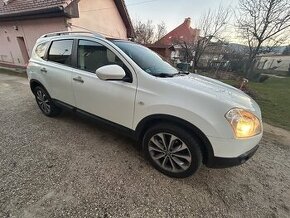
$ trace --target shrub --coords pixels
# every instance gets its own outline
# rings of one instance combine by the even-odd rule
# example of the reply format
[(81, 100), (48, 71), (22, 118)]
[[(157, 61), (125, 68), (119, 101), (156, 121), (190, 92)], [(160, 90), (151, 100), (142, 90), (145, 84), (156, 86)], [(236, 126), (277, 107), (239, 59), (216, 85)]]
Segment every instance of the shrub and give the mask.
[(258, 80), (259, 83), (263, 83), (265, 81), (270, 78), (268, 75), (261, 75)]
[(253, 72), (252, 73), (249, 78), (250, 81), (258, 82), (261, 75), (261, 73)]

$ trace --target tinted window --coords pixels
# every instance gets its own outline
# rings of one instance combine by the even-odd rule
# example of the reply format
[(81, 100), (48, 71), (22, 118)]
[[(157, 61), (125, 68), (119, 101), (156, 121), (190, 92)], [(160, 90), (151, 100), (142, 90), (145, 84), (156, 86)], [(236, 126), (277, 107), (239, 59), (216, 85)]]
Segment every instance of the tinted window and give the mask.
[(66, 65), (70, 65), (71, 63), (71, 58), (72, 50), (73, 40), (61, 40), (57, 41), (54, 41), (51, 46), (50, 49), (48, 57), (48, 60)]
[(124, 65), (122, 61), (111, 51), (106, 47), (98, 43), (90, 41), (84, 40), (79, 40), (78, 51), (78, 68), (84, 70), (94, 73), (97, 69), (103, 66), (107, 65), (116, 64), (124, 68)]
[(39, 57), (43, 59), (45, 55), (46, 50), (49, 44), (49, 42), (44, 42), (46, 43), (42, 43), (37, 46), (35, 50), (35, 52)]

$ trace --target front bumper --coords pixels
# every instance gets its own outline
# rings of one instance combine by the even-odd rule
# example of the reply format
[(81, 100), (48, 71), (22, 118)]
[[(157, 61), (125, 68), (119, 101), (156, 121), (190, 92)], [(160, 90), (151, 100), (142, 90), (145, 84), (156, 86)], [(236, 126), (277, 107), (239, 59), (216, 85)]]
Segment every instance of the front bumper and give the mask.
[(211, 157), (213, 158), (209, 159), (206, 165), (207, 167), (212, 168), (223, 168), (235, 166), (245, 163), (248, 160), (254, 155), (257, 150), (259, 146), (260, 145), (256, 145), (255, 147), (241, 155), (237, 157), (231, 158), (215, 157)]
[(213, 151), (208, 153), (208, 158), (205, 163), (207, 167), (212, 168), (221, 168), (230, 167), (242, 164), (252, 157), (259, 147), (259, 143), (262, 137), (263, 133), (259, 134), (250, 138), (242, 139), (224, 139), (220, 138), (208, 137)]
[(216, 157), (225, 158), (236, 158), (247, 152), (251, 150), (257, 145), (258, 145), (262, 137), (262, 132), (261, 134), (254, 136), (250, 138), (239, 139), (231, 138), (233, 139), (220, 138), (212, 137), (208, 137), (209, 140), (213, 150), (213, 152), (212, 156)]

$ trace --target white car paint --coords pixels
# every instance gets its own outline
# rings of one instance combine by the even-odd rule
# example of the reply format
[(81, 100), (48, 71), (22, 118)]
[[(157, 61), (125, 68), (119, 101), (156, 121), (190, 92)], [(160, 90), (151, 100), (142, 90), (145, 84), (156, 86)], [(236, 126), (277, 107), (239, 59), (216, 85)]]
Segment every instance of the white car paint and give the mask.
[[(191, 123), (203, 132), (211, 143), (215, 157), (234, 158), (250, 150), (258, 144), (262, 136), (262, 133), (247, 139), (237, 139), (228, 121), (226, 120), (225, 115), (229, 110), (236, 107), (245, 109), (250, 111), (262, 121), (260, 108), (254, 100), (240, 90), (213, 79), (194, 74), (169, 78), (161, 78), (150, 75), (144, 71), (129, 57), (119, 48), (111, 42), (105, 39), (80, 35), (72, 35), (72, 36), (40, 38), (36, 45), (46, 40), (74, 38), (83, 39), (97, 42), (107, 47), (119, 57), (126, 65), (132, 73), (133, 82), (129, 83), (122, 81), (105, 81), (98, 78), (97, 75), (73, 68), (68, 67), (55, 63), (50, 63), (40, 58), (35, 54), (34, 50), (27, 70), (29, 79), (34, 79), (39, 81), (46, 87), (52, 98), (58, 99), (66, 103), (103, 118), (121, 125), (130, 129), (135, 130), (140, 121), (151, 115), (158, 114), (164, 114), (178, 117)], [(84, 83), (75, 83), (72, 79), (80, 75)], [(47, 66), (47, 73), (38, 73), (41, 66)]]

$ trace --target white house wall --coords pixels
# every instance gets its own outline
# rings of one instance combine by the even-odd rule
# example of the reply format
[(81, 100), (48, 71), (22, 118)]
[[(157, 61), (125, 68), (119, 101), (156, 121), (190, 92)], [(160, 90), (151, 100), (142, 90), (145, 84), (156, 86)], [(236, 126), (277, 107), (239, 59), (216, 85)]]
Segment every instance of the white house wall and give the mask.
[(261, 57), (257, 65), (257, 68), (260, 69), (268, 70), (271, 69), (277, 71), (288, 71), (290, 66), (290, 56), (270, 56), (268, 57)]

